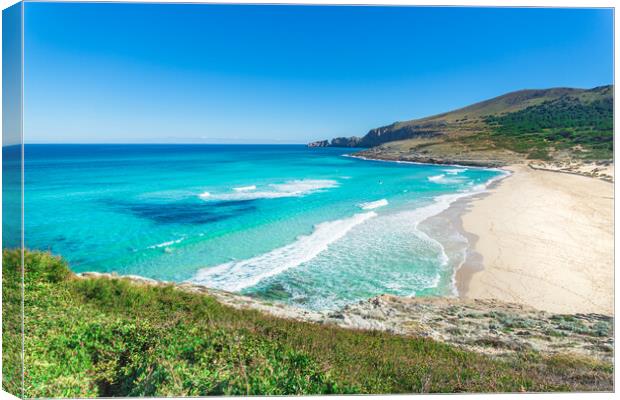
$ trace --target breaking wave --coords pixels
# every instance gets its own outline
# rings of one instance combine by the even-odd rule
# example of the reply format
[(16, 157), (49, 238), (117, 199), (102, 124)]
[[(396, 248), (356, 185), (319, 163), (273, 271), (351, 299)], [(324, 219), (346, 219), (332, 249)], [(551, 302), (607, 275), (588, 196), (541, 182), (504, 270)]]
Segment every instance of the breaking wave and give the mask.
[(198, 196), (202, 199), (208, 201), (235, 201), (246, 200), (269, 199), (291, 197), (299, 197), (322, 191), (323, 190), (333, 188), (338, 186), (338, 182), (334, 180), (294, 180), (277, 184), (271, 184), (267, 185), (263, 188), (257, 189), (256, 185), (234, 188), (232, 193), (212, 193), (206, 192)]
[(147, 247), (150, 249), (160, 248), (165, 247), (182, 242), (185, 239), (183, 238), (180, 239), (168, 241), (153, 245)]
[(328, 248), (330, 244), (342, 238), (354, 227), (378, 215), (373, 211), (365, 213), (360, 213), (348, 218), (325, 222), (316, 225), (313, 232), (309, 235), (300, 237), (293, 243), (258, 256), (245, 260), (228, 262), (214, 267), (201, 269), (191, 280), (192, 282), (228, 291), (239, 291), (245, 288), (255, 285), (263, 279), (276, 275), (309, 261)]
[(360, 208), (366, 210), (370, 210), (378, 208), (383, 207), (389, 204), (388, 200), (386, 199), (383, 199), (375, 201), (362, 203), (358, 205)]
[(233, 188), (234, 191), (239, 192), (243, 192), (256, 190), (256, 186), (254, 185), (249, 186), (237, 187)]
[(463, 180), (455, 177), (451, 178), (445, 176), (447, 175), (443, 174), (439, 175), (431, 176), (427, 178), (430, 181), (434, 183), (443, 184), (454, 184), (463, 182)]

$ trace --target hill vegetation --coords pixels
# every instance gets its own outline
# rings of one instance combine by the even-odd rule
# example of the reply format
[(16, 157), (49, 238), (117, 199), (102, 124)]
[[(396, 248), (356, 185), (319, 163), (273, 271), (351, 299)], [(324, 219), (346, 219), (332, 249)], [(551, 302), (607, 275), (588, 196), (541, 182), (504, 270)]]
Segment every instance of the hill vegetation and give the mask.
[(608, 159), (612, 157), (613, 151), (613, 99), (611, 95), (605, 96), (596, 96), (588, 101), (577, 96), (569, 95), (553, 100), (549, 100), (537, 105), (531, 106), (519, 111), (485, 118), (485, 122), (490, 126), (496, 142), (511, 150), (521, 153), (528, 153), (529, 158), (550, 159), (549, 151), (567, 151), (579, 156), (584, 155), (589, 158), (600, 159)]
[[(385, 332), (355, 330), (272, 317), (256, 311), (233, 309), (218, 302), (211, 296), (181, 291), (172, 286), (141, 286), (122, 279), (80, 279), (73, 275), (64, 261), (47, 253), (25, 252), (25, 397), (161, 396), (259, 394), (263, 395), (357, 393), (476, 392), (612, 390), (612, 364), (566, 355), (547, 356), (525, 351), (512, 358), (498, 359), (463, 350), (425, 338), (393, 335)], [(14, 352), (20, 348), (19, 330), (5, 324), (3, 332), (3, 389), (19, 394), (20, 381), (19, 361)], [(20, 302), (20, 251), (3, 251), (3, 313)]]

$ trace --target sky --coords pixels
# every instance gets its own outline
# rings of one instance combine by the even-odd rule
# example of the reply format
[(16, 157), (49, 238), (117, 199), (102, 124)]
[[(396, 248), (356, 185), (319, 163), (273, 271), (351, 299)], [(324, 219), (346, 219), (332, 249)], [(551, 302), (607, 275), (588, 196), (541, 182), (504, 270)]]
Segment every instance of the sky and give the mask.
[(182, 4), (34, 3), (25, 4), (24, 51), (24, 132), (26, 143), (301, 143), (340, 136), (360, 136), (375, 127), (443, 112), (516, 90), (531, 88), (568, 87), (588, 88), (613, 83), (613, 13), (611, 9), (467, 8), (306, 6), (258, 6)]

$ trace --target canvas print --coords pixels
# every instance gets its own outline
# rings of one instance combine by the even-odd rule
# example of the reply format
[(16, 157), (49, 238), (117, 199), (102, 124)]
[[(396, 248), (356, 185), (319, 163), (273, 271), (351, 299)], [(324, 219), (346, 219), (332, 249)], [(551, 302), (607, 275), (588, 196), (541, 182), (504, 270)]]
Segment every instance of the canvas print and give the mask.
[(2, 389), (17, 396), (32, 398), (245, 395), (390, 394), (407, 393), (613, 391), (614, 318), (613, 8), (533, 8), (44, 2), (25, 1), (3, 10), (2, 287)]

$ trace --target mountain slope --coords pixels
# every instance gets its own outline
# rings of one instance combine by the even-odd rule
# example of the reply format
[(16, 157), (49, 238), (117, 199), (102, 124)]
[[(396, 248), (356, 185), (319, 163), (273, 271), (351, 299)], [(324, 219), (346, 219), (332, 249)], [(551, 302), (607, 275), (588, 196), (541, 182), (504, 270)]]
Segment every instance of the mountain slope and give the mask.
[(567, 95), (580, 93), (580, 89), (557, 88), (545, 90), (525, 90), (509, 93), (501, 96), (452, 111), (420, 119), (394, 123), (390, 125), (370, 130), (359, 142), (365, 147), (372, 147), (386, 142), (417, 137), (427, 137), (450, 132), (460, 126), (469, 127), (481, 122), (487, 116), (513, 112)]
[[(609, 85), (590, 89), (558, 88), (538, 90), (523, 90), (510, 93), (449, 112), (414, 120), (399, 122), (373, 129), (361, 138), (338, 138), (329, 143), (323, 140), (322, 144), (337, 147), (370, 147), (381, 146), (390, 149), (390, 159), (398, 152), (400, 159), (408, 155), (426, 161), (430, 158), (443, 158), (487, 161), (497, 159), (504, 162), (526, 157), (540, 159), (575, 157), (595, 159), (611, 159), (613, 140), (613, 86)], [(380, 153), (386, 157), (387, 152), (374, 149), (365, 155)]]

